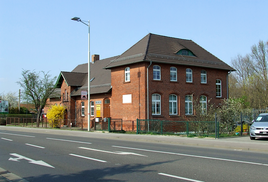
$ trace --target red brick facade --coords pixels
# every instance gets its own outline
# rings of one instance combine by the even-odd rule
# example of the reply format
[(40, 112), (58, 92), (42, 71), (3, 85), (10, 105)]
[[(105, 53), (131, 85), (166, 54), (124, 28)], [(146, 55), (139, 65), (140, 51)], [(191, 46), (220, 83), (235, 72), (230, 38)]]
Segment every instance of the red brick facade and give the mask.
[[(219, 70), (207, 68), (202, 68), (191, 66), (173, 65), (165, 64), (156, 64), (162, 68), (161, 69), (161, 80), (153, 80), (153, 67), (154, 63), (149, 67), (149, 118), (152, 119), (179, 120), (185, 120), (185, 95), (193, 95), (193, 100), (197, 99), (202, 95), (206, 96), (208, 100), (217, 105), (220, 103), (223, 98), (227, 98), (227, 81), (228, 71), (224, 70)], [(111, 98), (111, 117), (120, 118), (124, 120), (147, 119), (147, 70), (149, 63), (138, 63), (132, 65), (114, 68), (111, 73), (112, 87), (113, 90)], [(161, 115), (152, 115), (152, 95), (153, 93), (161, 94)], [(177, 115), (169, 115), (169, 94), (173, 94), (177, 96)], [(170, 67), (174, 67), (177, 68), (177, 82), (170, 81)], [(221, 79), (222, 97), (216, 97), (216, 79)], [(191, 68), (193, 75), (193, 83), (186, 83), (186, 69)], [(126, 94), (132, 94), (132, 103), (123, 104), (122, 97)], [(126, 67), (130, 67), (130, 81), (125, 83), (125, 78), (124, 71)], [(205, 70), (207, 74), (207, 83), (205, 84), (201, 83), (201, 70)]]

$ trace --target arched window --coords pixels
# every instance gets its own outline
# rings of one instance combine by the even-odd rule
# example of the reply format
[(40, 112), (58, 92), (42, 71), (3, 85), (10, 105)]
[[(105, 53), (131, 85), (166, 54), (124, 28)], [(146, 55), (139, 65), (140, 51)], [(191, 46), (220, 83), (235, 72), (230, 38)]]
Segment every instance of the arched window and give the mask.
[(217, 79), (216, 82), (216, 97), (222, 97), (222, 84), (220, 79)]
[(191, 95), (186, 95), (185, 98), (185, 115), (192, 115), (193, 113), (193, 96)]
[(153, 68), (153, 80), (161, 80), (161, 67), (157, 65), (154, 65)]
[(192, 75), (192, 70), (189, 68), (187, 68), (186, 71), (186, 82), (188, 83), (192, 83), (193, 82)]
[(153, 94), (152, 97), (152, 115), (161, 115), (161, 95), (159, 94)]
[(169, 115), (177, 115), (177, 96), (173, 94), (171, 95), (169, 95)]
[(130, 80), (130, 69), (131, 68), (127, 67), (125, 69), (125, 82), (129, 82)]
[(177, 68), (173, 67), (170, 67), (170, 81), (177, 81)]
[(201, 73), (201, 82), (202, 84), (206, 84), (207, 82), (207, 72), (204, 70), (202, 70)]
[(179, 51), (175, 54), (180, 55), (193, 56), (195, 56), (192, 51), (191, 51), (187, 49), (183, 49)]
[(203, 95), (201, 95), (200, 98), (200, 102), (201, 112), (202, 114), (206, 114), (207, 112), (207, 97)]

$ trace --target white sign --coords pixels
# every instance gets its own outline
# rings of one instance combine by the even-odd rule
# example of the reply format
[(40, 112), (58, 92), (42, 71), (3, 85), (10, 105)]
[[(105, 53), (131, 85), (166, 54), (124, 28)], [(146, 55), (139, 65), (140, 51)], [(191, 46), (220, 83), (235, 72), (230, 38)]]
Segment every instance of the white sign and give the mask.
[(81, 93), (81, 98), (82, 100), (86, 100), (87, 98), (87, 91), (82, 90)]
[(128, 95), (123, 95), (123, 103), (132, 103), (132, 94), (126, 94)]

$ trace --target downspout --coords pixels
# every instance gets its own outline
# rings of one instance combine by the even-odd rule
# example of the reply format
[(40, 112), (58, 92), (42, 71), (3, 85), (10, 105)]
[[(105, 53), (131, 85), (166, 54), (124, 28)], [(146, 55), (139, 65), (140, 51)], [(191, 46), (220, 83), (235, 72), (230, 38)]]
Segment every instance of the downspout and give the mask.
[(148, 71), (149, 73), (149, 68), (152, 64), (152, 61), (150, 61), (150, 63), (148, 67), (147, 68), (147, 119), (149, 119), (149, 76)]
[(227, 99), (229, 99), (229, 75), (231, 72), (230, 70), (227, 75), (227, 79), (226, 84), (227, 82)]

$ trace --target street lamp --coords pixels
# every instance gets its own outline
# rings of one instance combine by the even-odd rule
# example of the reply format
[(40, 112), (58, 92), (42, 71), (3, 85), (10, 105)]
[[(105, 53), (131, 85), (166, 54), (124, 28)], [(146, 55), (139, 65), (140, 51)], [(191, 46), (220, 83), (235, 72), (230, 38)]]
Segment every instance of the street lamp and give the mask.
[(71, 20), (83, 23), (84, 25), (88, 26), (88, 131), (90, 131), (90, 23), (89, 19), (87, 23), (79, 18), (80, 17), (73, 17)]

